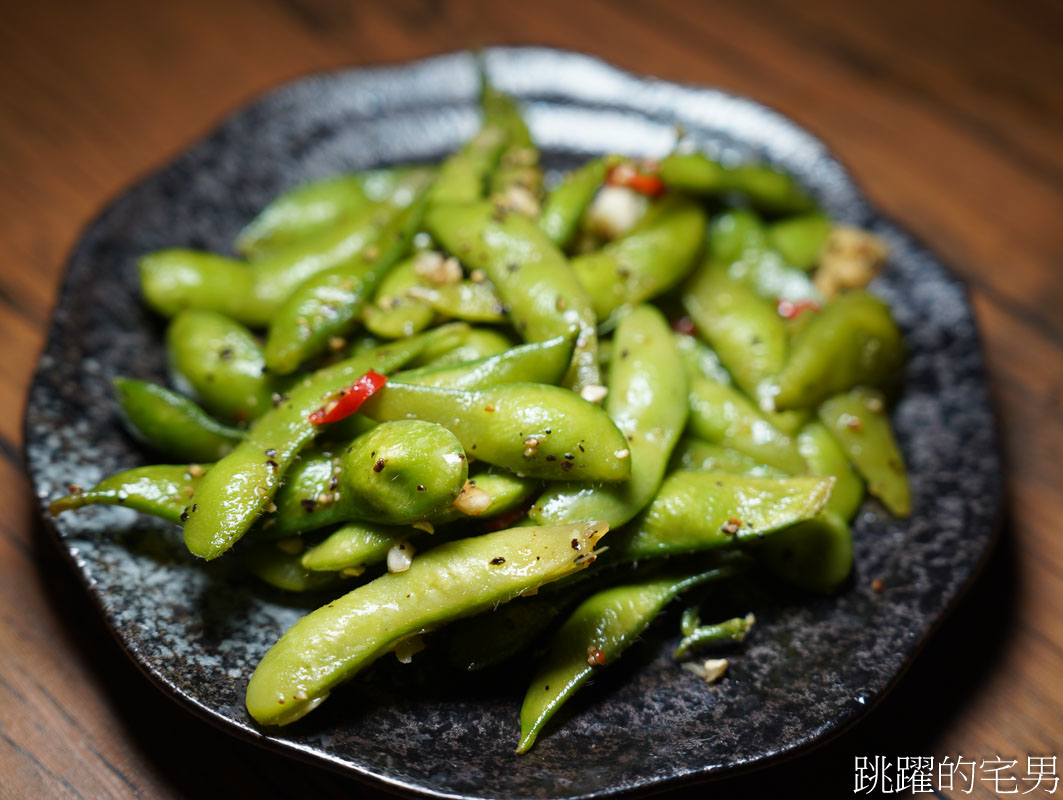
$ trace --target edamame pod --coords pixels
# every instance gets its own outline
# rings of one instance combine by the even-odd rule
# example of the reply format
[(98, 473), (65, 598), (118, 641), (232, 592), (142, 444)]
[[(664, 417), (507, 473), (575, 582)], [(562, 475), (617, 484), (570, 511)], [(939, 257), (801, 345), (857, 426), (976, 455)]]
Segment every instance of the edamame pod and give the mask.
[(304, 569), (322, 572), (337, 572), (346, 570), (352, 573), (384, 562), (391, 548), (423, 532), (407, 526), (389, 526), (360, 521), (346, 524), (331, 533), (323, 540), (302, 553), (300, 563)]
[(568, 249), (578, 230), (579, 224), (596, 193), (603, 184), (612, 159), (598, 158), (590, 161), (565, 176), (560, 184), (548, 193), (537, 224), (542, 232), (558, 247), (563, 250)]
[(795, 525), (772, 536), (764, 544), (761, 554), (765, 563), (778, 575), (799, 588), (823, 594), (832, 594), (840, 588), (851, 572), (853, 560), (852, 538), (848, 525), (844, 519), (831, 511), (825, 509), (813, 519)]
[(404, 208), (429, 184), (435, 172), (434, 168), (425, 166), (402, 166), (372, 170), (309, 182), (284, 192), (268, 204), (241, 232), (235, 242), (235, 251), (248, 258), (260, 258), (267, 253), (313, 235), (374, 203), (385, 203)]
[(654, 205), (636, 227), (629, 233), (594, 252), (574, 257), (571, 263), (573, 271), (590, 298), (598, 319), (604, 321), (619, 307), (648, 300), (668, 290), (682, 280), (694, 265), (702, 248), (707, 220), (699, 205), (679, 195), (669, 195)]
[(49, 507), (49, 512), (52, 516), (88, 505), (120, 505), (153, 515), (175, 523), (181, 521), (181, 515), (191, 502), (206, 467), (187, 465), (158, 465), (139, 467), (121, 472), (107, 478), (91, 489), (85, 490), (78, 487), (71, 487), (71, 493), (52, 502)]
[(518, 333), (527, 342), (539, 341), (561, 335), (576, 335), (573, 363), (564, 382), (577, 391), (586, 386), (600, 384), (597, 356), (596, 318), (590, 300), (562, 253), (529, 219), (518, 214), (500, 212), (490, 203), (474, 203), (466, 205), (431, 209), (426, 218), (426, 227), (449, 251), (471, 268), (483, 270), (498, 292)]
[[(747, 286), (731, 278), (720, 265), (707, 261), (683, 288), (682, 298), (684, 306), (696, 325), (740, 388), (750, 397), (760, 401), (769, 388), (768, 379), (781, 371), (786, 363), (789, 347), (787, 331), (779, 314)], [(767, 408), (771, 410), (770, 399)]]
[(235, 319), (246, 320), (253, 317), (263, 325), (268, 319), (260, 319), (246, 308), (254, 292), (255, 274), (245, 263), (215, 254), (176, 248), (171, 248), (145, 254), (138, 261), (138, 267), (141, 292), (149, 306), (164, 317), (172, 317), (186, 309), (193, 308), (214, 311)]
[(788, 474), (800, 474), (805, 471), (805, 464), (793, 439), (778, 429), (742, 394), (736, 389), (688, 372), (690, 413), (688, 428), (693, 435), (706, 441), (735, 449), (763, 463), (768, 464)]
[(836, 394), (860, 385), (880, 385), (899, 371), (904, 359), (904, 348), (901, 334), (893, 320), (888, 307), (883, 301), (865, 291), (854, 291), (838, 297), (813, 316), (794, 342), (786, 365), (776, 378), (773, 398), (775, 408), (779, 410), (810, 408)]
[(595, 594), (580, 604), (548, 643), (547, 655), (534, 674), (521, 709), (521, 737), (517, 749), (518, 755), (527, 752), (533, 745), (539, 733), (560, 707), (602, 667), (610, 665), (641, 636), (665, 605), (680, 592), (719, 577), (715, 569), (693, 574), (688, 568), (682, 571), (674, 569), (664, 575), (605, 590)]
[(667, 477), (651, 504), (631, 525), (616, 533), (610, 545), (609, 559), (627, 561), (734, 546), (757, 541), (769, 534), (813, 517), (821, 510), (829, 497), (835, 479), (827, 477), (759, 478), (720, 472), (715, 473), (680, 471)]
[(825, 510), (834, 512), (844, 520), (851, 520), (861, 505), (864, 495), (864, 483), (853, 468), (845, 453), (825, 426), (820, 421), (812, 421), (801, 430), (797, 437), (797, 446), (809, 469), (809, 474), (835, 477), (835, 483), (831, 496), (826, 505)]
[(480, 323), (498, 323), (506, 321), (505, 307), (491, 284), (485, 280), (478, 282), (470, 280), (463, 280), (456, 283), (415, 289), (414, 296), (445, 317)]
[(449, 346), (429, 347), (410, 363), (410, 367), (433, 367), (454, 366), (501, 354), (513, 348), (516, 343), (513, 339), (499, 331), (486, 328), (470, 328), (461, 341)]
[(401, 371), (392, 376), (392, 382), (468, 390), (504, 383), (523, 382), (554, 384), (559, 382), (571, 360), (572, 337), (559, 336), (545, 341), (522, 345), (485, 358), (453, 364), (433, 365)]
[(903, 458), (891, 431), (885, 411), (885, 403), (882, 393), (861, 387), (847, 393), (830, 398), (820, 406), (819, 417), (861, 475), (867, 480), (868, 491), (883, 502), (892, 513), (901, 517), (909, 516), (911, 505), (910, 490)]
[(484, 197), (488, 177), (497, 164), (507, 143), (506, 133), (497, 127), (485, 126), (460, 150), (446, 159), (441, 165), (436, 179), (430, 191), (430, 204), (434, 207), (473, 203)]
[(167, 329), (167, 351), (177, 381), (186, 383), (208, 409), (223, 418), (244, 421), (256, 419), (272, 406), (272, 396), (280, 386), (267, 375), (264, 355), (256, 338), (246, 326), (217, 312), (198, 309), (188, 309), (176, 315)]
[(667, 185), (694, 194), (716, 196), (730, 192), (736, 192), (745, 195), (753, 205), (763, 210), (778, 213), (798, 213), (811, 210), (815, 205), (805, 190), (788, 175), (778, 171), (767, 165), (751, 163), (727, 168), (702, 153), (672, 153), (660, 162), (659, 175)]
[(808, 271), (815, 267), (827, 243), (833, 224), (826, 215), (818, 212), (783, 219), (767, 227), (767, 241), (783, 258), (789, 265)]
[(572, 484), (552, 486), (538, 498), (529, 512), (530, 519), (537, 524), (554, 524), (592, 519), (606, 520), (614, 529), (628, 521), (648, 503), (660, 486), (670, 454), (686, 423), (688, 408), (685, 374), (666, 320), (656, 308), (643, 304), (621, 319), (612, 343), (616, 354), (610, 369), (609, 393), (606, 398), (605, 409), (627, 441), (631, 466), (631, 479), (623, 484), (600, 487)]
[(319, 408), (330, 394), (345, 388), (370, 369), (388, 372), (408, 361), (437, 336), (452, 335), (452, 331), (438, 329), (431, 333), (383, 346), (321, 370), (298, 384), (280, 404), (266, 412), (252, 428), (243, 442), (216, 464), (199, 488), (197, 504), (189, 509), (184, 531), (186, 545), (193, 554), (208, 559), (217, 558), (241, 538), (268, 505), (294, 459), (317, 434), (318, 428), (307, 416)]
[(623, 481), (630, 478), (630, 460), (626, 440), (603, 410), (565, 389), (541, 384), (515, 383), (489, 387), (473, 391), (460, 391), (427, 386), (389, 384), (366, 401), (360, 410), (367, 416), (378, 421), (415, 418), (438, 423), (453, 431), (469, 456), (527, 476), (554, 479), (597, 481)]
[(594, 561), (593, 547), (606, 532), (606, 525), (592, 523), (550, 527), (518, 528), (445, 543), (414, 558), (408, 571), (381, 576), (299, 620), (265, 655), (252, 676), (247, 688), (246, 705), (253, 718), (262, 725), (284, 725), (299, 719), (326, 699), (331, 690), (405, 639), (458, 618), (473, 615), (583, 568)]
[(416, 272), (419, 254), (402, 261), (393, 267), (382, 279), (377, 289), (374, 302), (363, 309), (364, 325), (373, 335), (387, 339), (396, 339), (413, 335), (422, 331), (429, 326), (436, 315), (433, 309), (412, 290), (423, 288), (423, 282)]
[(669, 466), (669, 471), (688, 470), (707, 472), (721, 471), (758, 477), (785, 477), (786, 473), (769, 465), (761, 463), (743, 453), (733, 449), (688, 436), (679, 441), (673, 453)]
[(244, 563), (251, 573), (264, 582), (276, 588), (292, 592), (305, 592), (330, 590), (342, 585), (342, 576), (336, 572), (315, 572), (303, 566), (299, 549), (301, 543), (295, 540), (295, 548), (285, 549), (286, 543), (274, 541), (255, 542), (241, 552)]
[(143, 442), (172, 459), (191, 462), (214, 461), (226, 454), (244, 437), (244, 431), (220, 424), (189, 399), (159, 385), (134, 379), (119, 377), (113, 381), (123, 420), (134, 435)]
[(366, 300), (386, 273), (407, 251), (422, 221), (428, 197), (424, 195), (409, 207), (395, 216), (384, 228), (375, 244), (362, 250), (358, 255), (336, 266), (314, 275), (304, 282), (285, 300), (270, 324), (265, 353), (266, 365), (277, 374), (291, 374), (302, 362), (327, 350), (330, 339), (345, 336), (359, 321)]
[(693, 336), (681, 333), (674, 333), (673, 338), (688, 374), (695, 375), (699, 374), (718, 383), (729, 386), (734, 385), (731, 376), (722, 364), (718, 355), (710, 348), (698, 339)]

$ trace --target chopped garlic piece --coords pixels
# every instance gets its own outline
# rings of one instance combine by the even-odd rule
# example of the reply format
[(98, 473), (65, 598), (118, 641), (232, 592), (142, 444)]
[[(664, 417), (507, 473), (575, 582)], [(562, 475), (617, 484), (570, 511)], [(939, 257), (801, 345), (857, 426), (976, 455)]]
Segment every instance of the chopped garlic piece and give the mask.
[(580, 391), (580, 396), (585, 400), (592, 403), (598, 403), (606, 397), (608, 390), (604, 385), (591, 384), (583, 387)]
[(615, 186), (605, 186), (598, 193), (587, 212), (587, 226), (592, 232), (610, 239), (615, 239), (629, 232), (643, 216), (648, 206), (648, 201), (646, 197), (627, 187)]
[(694, 662), (687, 662), (681, 665), (683, 668), (703, 679), (706, 683), (710, 685), (717, 682), (726, 672), (730, 662), (726, 659), (707, 659), (701, 664)]
[(884, 241), (877, 236), (857, 227), (836, 225), (830, 233), (814, 277), (815, 286), (829, 299), (841, 291), (865, 287), (881, 268), (888, 254), (888, 249)]
[(491, 496), (484, 490), (476, 486), (470, 481), (466, 481), (453, 505), (456, 510), (468, 516), (478, 516), (488, 509), (492, 502)]
[(412, 564), (413, 557), (415, 553), (415, 549), (411, 543), (404, 541), (391, 547), (387, 554), (387, 567), (389, 573), (394, 573), (403, 572), (409, 569)]
[(417, 256), (414, 266), (415, 273), (420, 277), (430, 283), (436, 285), (456, 284), (462, 280), (462, 270), (456, 258), (444, 258), (442, 254), (434, 251), (427, 251)]
[(394, 651), (397, 659), (400, 663), (407, 664), (411, 663), (414, 655), (427, 647), (421, 635), (414, 635), (399, 642)]

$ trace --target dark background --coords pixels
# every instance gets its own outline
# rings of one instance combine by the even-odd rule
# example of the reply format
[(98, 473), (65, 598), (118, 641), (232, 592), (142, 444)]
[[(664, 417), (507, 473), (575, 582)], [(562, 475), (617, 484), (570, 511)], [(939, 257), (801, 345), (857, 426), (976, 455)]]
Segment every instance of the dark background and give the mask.
[[(999, 545), (982, 577), (892, 694), (858, 726), (818, 751), (749, 776), (685, 790), (687, 797), (851, 796), (854, 755), (1016, 758), (1022, 775), (1027, 755), (1060, 754), (1063, 737), (1063, 179), (1063, 4), (1051, 0), (859, 3), (846, 0), (719, 2), (644, 1), (434, 2), (423, 0), (348, 3), (337, 0), (94, 2), (5, 3), (0, 22), (0, 501), (0, 797), (372, 796), (372, 792), (333, 774), (261, 752), (203, 724), (152, 688), (114, 643), (36, 520), (19, 456), (24, 395), (67, 255), (80, 230), (109, 198), (201, 136), (227, 112), (276, 83), (320, 69), (393, 62), (484, 44), (543, 44), (591, 52), (632, 71), (735, 90), (774, 106), (825, 140), (851, 169), (874, 202), (934, 247), (968, 283), (983, 335), (1006, 455), (1010, 509)], [(994, 796), (983, 783), (971, 796)], [(967, 797), (957, 787), (938, 796)]]

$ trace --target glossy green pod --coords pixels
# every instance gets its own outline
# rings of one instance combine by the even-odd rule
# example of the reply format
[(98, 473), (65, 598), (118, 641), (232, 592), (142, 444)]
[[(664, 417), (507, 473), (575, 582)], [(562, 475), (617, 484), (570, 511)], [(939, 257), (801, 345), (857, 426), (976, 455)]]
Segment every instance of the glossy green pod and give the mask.
[(769, 465), (764, 464), (741, 452), (728, 447), (687, 436), (676, 445), (669, 466), (669, 471), (688, 470), (707, 472), (721, 471), (760, 477), (785, 477), (786, 473)]
[(847, 522), (837, 514), (825, 509), (813, 519), (797, 524), (770, 537), (760, 552), (762, 558), (772, 571), (799, 588), (823, 594), (832, 594), (839, 590), (851, 572), (853, 561), (852, 537)]
[(428, 196), (423, 196), (398, 214), (382, 229), (378, 241), (349, 260), (314, 275), (298, 286), (280, 307), (270, 324), (265, 350), (267, 368), (278, 374), (291, 374), (302, 362), (327, 350), (331, 339), (346, 336), (359, 322), (365, 304), (382, 278), (398, 260), (406, 254), (421, 224)]
[(548, 643), (546, 656), (536, 670), (523, 701), (521, 712), (521, 737), (517, 749), (518, 754), (527, 752), (533, 745), (539, 733), (561, 706), (599, 670), (614, 663), (625, 649), (637, 641), (668, 602), (682, 591), (717, 578), (716, 569), (693, 574), (687, 570), (673, 569), (667, 574), (604, 590), (593, 595), (578, 606)]
[(860, 474), (866, 479), (868, 491), (883, 502), (892, 513), (901, 517), (907, 517), (911, 509), (910, 488), (904, 461), (890, 427), (883, 395), (877, 391), (861, 387), (833, 397), (820, 404), (819, 417)]
[(304, 569), (319, 572), (336, 572), (347, 570), (354, 572), (384, 562), (390, 549), (394, 546), (424, 533), (408, 526), (391, 526), (359, 521), (345, 524), (332, 532), (320, 542), (308, 548), (300, 557), (300, 564)]
[(497, 127), (505, 131), (507, 140), (506, 148), (502, 152), (497, 165), (490, 175), (489, 192), (505, 194), (511, 187), (520, 187), (532, 197), (537, 197), (541, 189), (542, 175), (539, 165), (539, 151), (535, 148), (532, 138), (515, 99), (485, 84), (481, 99), (485, 126)]
[(453, 346), (428, 348), (411, 362), (411, 367), (436, 367), (455, 366), (501, 354), (513, 348), (516, 343), (511, 337), (499, 331), (488, 328), (474, 328), (470, 328), (464, 338)]
[(447, 249), (470, 268), (483, 270), (506, 305), (510, 319), (524, 341), (539, 341), (561, 335), (576, 335), (572, 366), (565, 383), (577, 390), (585, 386), (601, 384), (597, 356), (596, 318), (589, 298), (561, 251), (532, 221), (522, 215), (500, 212), (490, 203), (474, 203), (469, 205), (430, 209), (425, 226)]
[(399, 262), (383, 277), (376, 291), (373, 303), (365, 306), (363, 312), (365, 328), (374, 335), (386, 339), (396, 339), (416, 334), (428, 327), (437, 315), (427, 302), (412, 290), (423, 288), (423, 282), (416, 272), (418, 256), (413, 256)]
[(475, 282), (471, 280), (463, 280), (456, 283), (418, 289), (414, 296), (421, 300), (436, 312), (444, 317), (478, 323), (500, 323), (506, 321), (505, 306), (491, 284), (487, 281)]
[(685, 309), (736, 383), (750, 397), (759, 401), (768, 388), (768, 379), (777, 374), (786, 364), (789, 347), (787, 331), (779, 314), (750, 288), (729, 276), (725, 269), (711, 262), (706, 262), (683, 287), (682, 298)]
[(693, 336), (681, 333), (674, 333), (673, 338), (688, 374), (695, 375), (699, 374), (718, 383), (729, 386), (733, 384), (732, 377), (723, 365), (718, 355), (700, 340)]
[(673, 152), (660, 161), (658, 176), (671, 188), (698, 195), (716, 195), (726, 188), (724, 168), (717, 162), (700, 153), (685, 153)]
[(631, 524), (615, 534), (610, 543), (609, 559), (626, 561), (735, 546), (757, 541), (774, 532), (814, 517), (823, 507), (830, 495), (833, 477), (760, 478), (725, 473), (679, 471), (667, 477), (649, 507)]
[(606, 520), (614, 529), (627, 522), (649, 502), (660, 486), (671, 451), (685, 426), (688, 410), (686, 377), (666, 320), (656, 308), (643, 304), (622, 318), (614, 335), (613, 344), (616, 355), (610, 367), (609, 389), (604, 408), (626, 439), (631, 465), (631, 479), (625, 483), (603, 487), (574, 484), (551, 485), (536, 501), (529, 512), (529, 518), (538, 525), (594, 519)]
[(243, 256), (255, 259), (275, 250), (311, 236), (374, 203), (388, 203), (400, 208), (409, 205), (420, 191), (427, 187), (435, 172), (434, 168), (425, 166), (401, 166), (342, 175), (309, 182), (292, 188), (272, 200), (240, 233), (235, 242), (235, 250)]
[(630, 478), (630, 462), (626, 440), (605, 412), (572, 392), (555, 386), (527, 383), (515, 383), (464, 391), (425, 386), (390, 384), (379, 391), (362, 406), (362, 414), (379, 421), (415, 418), (438, 423), (453, 431), (469, 456), (513, 471), (520, 475), (558, 480), (623, 481)]
[(845, 520), (852, 520), (864, 499), (864, 483), (854, 469), (845, 453), (826, 427), (820, 422), (814, 420), (806, 425), (797, 436), (798, 449), (808, 465), (809, 474), (835, 477), (835, 486), (824, 510), (833, 512)]
[(252, 717), (262, 725), (283, 725), (297, 720), (326, 700), (331, 690), (410, 637), (455, 619), (476, 614), (583, 568), (594, 560), (593, 548), (606, 531), (605, 525), (580, 524), (540, 528), (518, 528), (445, 543), (416, 557), (407, 571), (381, 576), (299, 620), (265, 655), (247, 684), (246, 705)]
[(460, 443), (453, 433), (440, 425), (415, 419), (407, 419), (381, 423), (354, 441), (344, 452), (338, 504), (347, 504), (352, 510), (351, 517), (386, 524), (406, 524), (425, 519), (430, 514), (450, 506), (457, 497), (468, 478), (468, 462)]
[(244, 437), (244, 431), (221, 424), (193, 402), (184, 396), (156, 384), (129, 378), (115, 378), (113, 384), (123, 420), (136, 438), (171, 459), (190, 462), (213, 462), (227, 453)]
[(293, 461), (318, 433), (320, 428), (307, 418), (338, 391), (344, 389), (370, 369), (386, 373), (403, 364), (423, 349), (434, 337), (450, 335), (450, 331), (440, 330), (375, 349), (320, 370), (291, 389), (284, 400), (261, 417), (235, 449), (217, 463), (200, 486), (197, 505), (189, 510), (184, 532), (186, 545), (193, 554), (208, 559), (217, 558), (241, 538), (267, 507)]
[(188, 309), (177, 314), (170, 323), (166, 335), (168, 358), (179, 382), (187, 383), (196, 396), (209, 411), (225, 419), (248, 421), (256, 419), (272, 407), (272, 397), (280, 385), (267, 375), (264, 355), (257, 339), (246, 326), (217, 312), (198, 309)]
[(591, 300), (598, 319), (605, 320), (618, 308), (648, 300), (666, 291), (680, 282), (694, 266), (702, 249), (707, 218), (699, 205), (679, 195), (670, 195), (655, 204), (631, 232), (609, 243), (599, 250), (574, 257), (571, 262), (572, 268)]
[(827, 216), (818, 212), (786, 218), (767, 226), (767, 240), (770, 246), (777, 251), (789, 265), (808, 271), (812, 269), (818, 264), (819, 258), (826, 246), (833, 224)]
[(181, 515), (191, 502), (205, 470), (210, 466), (186, 465), (158, 465), (139, 467), (121, 472), (107, 478), (91, 489), (71, 488), (71, 493), (55, 500), (49, 505), (49, 513), (54, 516), (60, 513), (90, 505), (120, 505), (176, 523), (181, 521)]
[(759, 461), (793, 475), (805, 472), (805, 464), (793, 438), (776, 428), (754, 404), (736, 389), (688, 372), (690, 415), (687, 429), (696, 437), (737, 450)]
[(813, 316), (794, 342), (786, 365), (775, 380), (773, 400), (776, 410), (810, 408), (834, 395), (859, 385), (882, 385), (900, 370), (904, 360), (904, 346), (900, 331), (893, 320), (888, 306), (881, 300), (867, 292), (853, 291), (838, 297)]
[(503, 151), (507, 144), (507, 133), (496, 126), (485, 126), (460, 150), (446, 159), (441, 165), (430, 193), (430, 202), (433, 207), (473, 203), (483, 198), (486, 192), (488, 178), (497, 165)]
[(433, 364), (396, 373), (392, 376), (393, 383), (403, 383), (465, 390), (485, 387), (502, 383), (523, 382), (557, 384), (563, 376), (571, 359), (572, 341), (570, 337), (560, 336), (552, 339), (507, 349), (497, 354), (474, 360), (455, 363)]
[(376, 240), (382, 227), (395, 212), (393, 208), (381, 205), (367, 207), (313, 235), (271, 252), (253, 265), (237, 260), (190, 250), (173, 249), (147, 254), (138, 261), (142, 291), (149, 305), (164, 316), (172, 316), (186, 308), (216, 311), (252, 327), (266, 327), (283, 303), (298, 286), (315, 274), (347, 262)]
[(734, 210), (722, 213), (713, 219), (708, 234), (710, 260), (726, 266), (731, 277), (746, 284), (764, 299), (773, 303), (780, 299), (792, 301), (822, 301), (821, 294), (804, 271), (788, 265), (770, 245), (767, 231), (759, 217), (750, 211)]
[(578, 231), (580, 222), (598, 190), (604, 182), (611, 160), (607, 158), (598, 158), (589, 161), (580, 167), (566, 174), (560, 183), (547, 195), (537, 224), (542, 232), (556, 245), (563, 250), (567, 249)]
[(343, 578), (336, 572), (315, 572), (303, 566), (301, 562), (301, 554), (297, 551), (291, 552), (275, 541), (253, 542), (239, 552), (245, 567), (259, 579), (276, 588), (291, 592), (307, 592), (332, 590), (343, 585)]
[(815, 204), (808, 194), (793, 178), (767, 165), (754, 163), (725, 167), (701, 153), (672, 153), (660, 162), (659, 175), (669, 186), (692, 194), (717, 196), (728, 193), (741, 193), (758, 209), (775, 213), (798, 213), (812, 210)]

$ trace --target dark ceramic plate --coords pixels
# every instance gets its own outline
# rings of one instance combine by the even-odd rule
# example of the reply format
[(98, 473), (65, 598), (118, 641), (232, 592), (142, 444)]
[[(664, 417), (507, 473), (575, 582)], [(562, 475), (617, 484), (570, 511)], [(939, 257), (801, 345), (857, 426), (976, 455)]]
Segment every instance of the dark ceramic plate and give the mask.
[[(129, 656), (168, 694), (238, 736), (398, 788), (442, 796), (570, 798), (614, 793), (731, 773), (808, 747), (848, 727), (885, 693), (974, 576), (990, 547), (1000, 504), (1000, 467), (977, 335), (963, 287), (931, 253), (871, 208), (825, 145), (780, 115), (745, 98), (633, 76), (583, 55), (533, 48), (488, 50), (486, 57), (493, 82), (526, 101), (528, 121), (551, 166), (563, 166), (604, 151), (659, 157), (670, 149), (679, 124), (704, 148), (724, 160), (763, 158), (801, 178), (835, 218), (877, 231), (893, 248), (891, 267), (873, 288), (892, 303), (912, 354), (894, 418), (914, 489), (914, 512), (910, 520), (896, 520), (869, 501), (855, 524), (856, 577), (843, 595), (828, 599), (757, 596), (742, 601), (757, 610), (758, 626), (723, 682), (709, 689), (670, 661), (676, 625), (665, 625), (576, 700), (529, 756), (514, 757), (519, 702), (529, 672), (524, 666), (470, 681), (427, 657), (421, 669), (400, 668), (390, 659), (375, 668), (372, 682), (357, 681), (296, 727), (263, 733), (250, 722), (242, 703), (245, 682), (266, 648), (306, 609), (255, 586), (227, 558), (204, 566), (187, 556), (177, 530), (118, 507), (64, 515), (50, 524)], [(393, 163), (438, 160), (472, 134), (477, 124), (475, 61), (465, 52), (398, 67), (353, 70), (299, 80), (250, 104), (178, 159), (125, 192), (86, 231), (71, 260), (28, 404), (25, 440), (29, 470), (43, 506), (71, 483), (90, 485), (110, 473), (149, 460), (119, 427), (110, 382), (117, 374), (164, 380), (162, 327), (139, 301), (134, 260), (146, 251), (176, 245), (226, 251), (240, 227), (277, 192), (300, 181), (346, 170)]]

